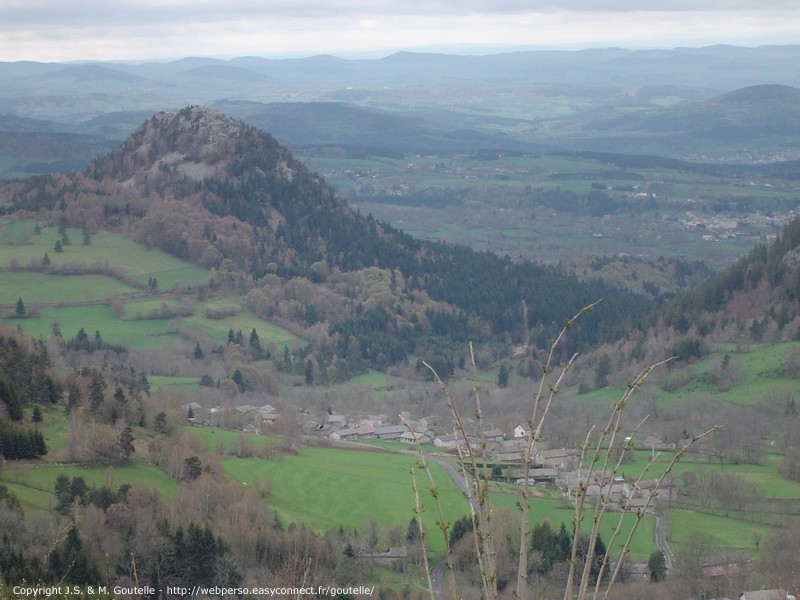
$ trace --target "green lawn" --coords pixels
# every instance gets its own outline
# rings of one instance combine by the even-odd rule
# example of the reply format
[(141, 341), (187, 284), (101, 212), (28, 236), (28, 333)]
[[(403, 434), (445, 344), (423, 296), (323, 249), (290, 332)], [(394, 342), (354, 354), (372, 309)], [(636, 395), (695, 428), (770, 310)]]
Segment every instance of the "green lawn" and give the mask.
[[(799, 342), (784, 342), (770, 345), (751, 344), (739, 346), (728, 344), (715, 348), (711, 354), (691, 367), (681, 367), (682, 369), (693, 368), (695, 376), (693, 380), (674, 392), (660, 392), (664, 400), (680, 400), (699, 395), (713, 395), (722, 400), (734, 404), (750, 404), (775, 393), (797, 391), (798, 381), (784, 372), (783, 365), (792, 352), (800, 347)], [(702, 379), (703, 374), (712, 369), (726, 354), (740, 381), (728, 391), (719, 391), (716, 386)]]
[[(568, 507), (556, 500), (535, 498), (531, 500), (530, 519), (532, 523), (547, 521), (557, 530), (562, 522), (571, 530), (574, 517), (574, 508)], [(639, 525), (635, 533), (629, 549), (630, 557), (635, 560), (645, 560), (654, 548), (654, 522), (652, 518), (646, 517)], [(621, 514), (617, 512), (606, 512), (600, 527), (600, 536), (604, 543), (609, 544), (614, 530), (618, 524)], [(518, 496), (502, 494), (492, 496), (493, 506), (500, 510), (506, 509), (518, 521)], [(618, 554), (622, 547), (635, 520), (634, 515), (625, 515), (620, 534), (611, 546), (612, 554)], [(587, 512), (582, 522), (582, 528), (585, 532), (590, 530), (594, 514)]]
[[(737, 464), (725, 463), (722, 467), (717, 460), (711, 457), (688, 454), (675, 464), (672, 472), (673, 478), (679, 478), (682, 473), (688, 471), (723, 471), (727, 473), (735, 473), (751, 483), (756, 484), (767, 498), (785, 499), (796, 498), (800, 501), (800, 484), (787, 479), (778, 472), (780, 457), (776, 455), (772, 456), (763, 465)], [(629, 480), (635, 479), (645, 468), (649, 468), (644, 479), (654, 479), (660, 476), (666, 471), (672, 456), (669, 452), (656, 453), (656, 460), (650, 465), (651, 451), (639, 450), (631, 453), (631, 460), (627, 460), (621, 467), (620, 474)]]

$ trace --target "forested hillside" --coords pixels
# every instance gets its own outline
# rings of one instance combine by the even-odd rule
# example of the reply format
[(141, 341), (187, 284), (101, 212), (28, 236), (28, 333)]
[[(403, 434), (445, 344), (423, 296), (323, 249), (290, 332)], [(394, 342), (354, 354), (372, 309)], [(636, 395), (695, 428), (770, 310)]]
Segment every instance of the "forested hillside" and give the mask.
[(92, 163), (84, 174), (41, 176), (9, 185), (2, 204), (5, 212), (38, 211), (51, 223), (81, 229), (91, 234), (104, 230), (127, 232), (136, 240), (212, 270), (210, 287), (231, 289), (246, 295), (248, 305), (261, 317), (291, 323), (299, 330), (314, 329), (316, 359), (323, 368), (338, 362), (349, 372), (368, 366), (382, 367), (402, 361), (411, 353), (445, 360), (448, 371), (462, 358), (466, 339), (488, 342), (533, 342), (543, 348), (563, 319), (596, 299), (605, 298), (598, 316), (589, 316), (571, 338), (572, 348), (584, 347), (621, 336), (646, 309), (643, 298), (594, 282), (580, 283), (552, 268), (437, 243), (418, 241), (385, 224), (353, 211), (314, 173), (307, 169), (269, 135), (208, 108), (195, 107), (151, 117), (116, 151)]
[(701, 337), (712, 336), (723, 339), (774, 342), (784, 339), (796, 339), (800, 333), (796, 319), (799, 315), (800, 281), (800, 219), (795, 218), (771, 244), (758, 245), (747, 255), (691, 292), (684, 295), (664, 308), (663, 315), (664, 323), (685, 334), (691, 328), (695, 335)]

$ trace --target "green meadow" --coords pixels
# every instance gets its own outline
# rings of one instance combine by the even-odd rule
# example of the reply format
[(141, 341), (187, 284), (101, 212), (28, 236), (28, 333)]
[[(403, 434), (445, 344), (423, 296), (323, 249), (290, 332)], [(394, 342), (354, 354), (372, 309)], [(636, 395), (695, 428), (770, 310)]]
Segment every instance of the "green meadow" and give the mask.
[(245, 340), (249, 339), (251, 329), (256, 329), (262, 348), (273, 351), (282, 351), (282, 349), (286, 344), (292, 349), (300, 343), (300, 339), (292, 333), (269, 322), (259, 318), (249, 311), (243, 311), (237, 314), (221, 319), (211, 319), (204, 317), (201, 304), (193, 315), (186, 317), (181, 320), (183, 326), (204, 337), (213, 343), (224, 344), (227, 340), (228, 333), (231, 329), (235, 332), (241, 331)]
[(147, 377), (151, 391), (154, 390), (178, 392), (189, 392), (197, 390), (199, 383), (199, 379), (195, 377), (176, 377), (152, 375)]
[[(382, 529), (396, 524), (405, 527), (413, 516), (415, 503), (412, 483), (411, 468), (415, 470), (424, 520), (433, 552), (442, 552), (445, 544), (435, 528), (438, 514), (426, 474), (419, 468), (418, 459), (413, 453), (394, 453), (305, 447), (296, 456), (285, 456), (272, 462), (254, 458), (224, 458), (224, 470), (234, 480), (248, 485), (255, 480), (270, 482), (270, 493), (266, 501), (268, 510), (275, 510), (283, 522), (302, 522), (320, 531), (340, 526), (360, 528), (373, 518)], [(466, 501), (448, 474), (437, 464), (429, 462), (446, 519), (451, 522), (469, 513)], [(557, 528), (563, 522), (570, 528), (574, 512), (553, 499), (532, 499), (530, 517), (532, 523), (547, 520)], [(647, 558), (653, 547), (653, 526), (650, 519), (645, 519), (634, 539), (630, 554), (637, 559)], [(494, 511), (508, 515), (515, 524), (519, 517), (518, 496), (497, 491), (490, 496)], [(620, 514), (610, 513), (602, 524), (601, 535), (604, 541), (609, 541)], [(633, 517), (626, 517), (625, 529), (632, 524)], [(587, 516), (583, 526), (590, 527), (591, 517)], [(621, 537), (614, 546), (623, 543)]]
[[(793, 352), (800, 352), (800, 342), (784, 342), (775, 344), (722, 345), (700, 361), (690, 367), (681, 367), (681, 369), (693, 369), (694, 375), (690, 382), (674, 392), (660, 392), (664, 400), (678, 400), (697, 395), (712, 395), (719, 399), (732, 404), (752, 404), (768, 397), (774, 397), (782, 393), (794, 394), (798, 389), (798, 380), (785, 372), (784, 364)], [(727, 355), (740, 380), (729, 390), (721, 391), (703, 376)]]
[(37, 317), (27, 318), (16, 322), (21, 328), (24, 334), (31, 337), (47, 339), (52, 335), (53, 323), (57, 322), (65, 339), (73, 338), (82, 327), (90, 337), (98, 330), (104, 341), (109, 343), (124, 345), (136, 350), (159, 347), (166, 341), (172, 339), (177, 340), (182, 338), (174, 331), (172, 320), (160, 319), (133, 321), (123, 321), (116, 318), (108, 304), (73, 306), (54, 308), (42, 308)]
[(188, 432), (196, 439), (202, 442), (208, 452), (213, 452), (230, 453), (234, 451), (236, 443), (240, 437), (244, 437), (251, 446), (256, 449), (260, 447), (272, 445), (279, 445), (280, 442), (275, 438), (252, 433), (244, 433), (240, 431), (229, 430), (216, 427), (196, 427), (184, 426), (180, 428), (182, 432)]
[(115, 489), (123, 484), (129, 484), (134, 487), (141, 488), (154, 489), (165, 495), (172, 496), (178, 493), (179, 483), (160, 470), (142, 460), (134, 460), (129, 465), (110, 467), (88, 467), (64, 465), (43, 464), (20, 466), (15, 465), (0, 472), (0, 482), (13, 485), (13, 489), (22, 491), (21, 501), (29, 500), (31, 502), (24, 508), (45, 508), (44, 502), (38, 497), (43, 495), (52, 496), (56, 479), (62, 473), (71, 478), (81, 476), (89, 485), (98, 486), (107, 485)]
[[(664, 368), (659, 372), (654, 372), (648, 381), (657, 384), (664, 380), (680, 377), (686, 372), (691, 373), (687, 383), (674, 391), (657, 390), (660, 400), (666, 404), (686, 401), (696, 396), (711, 396), (734, 405), (752, 404), (767, 398), (796, 393), (798, 389), (798, 379), (790, 376), (784, 369), (784, 364), (793, 352), (800, 352), (800, 342), (784, 342), (775, 344), (721, 345), (695, 364), (675, 366), (671, 372)], [(705, 377), (727, 354), (738, 380), (729, 390), (722, 391)], [(622, 397), (624, 390), (618, 387), (610, 386), (579, 395), (581, 401), (611, 405)], [(643, 391), (633, 394), (632, 402), (643, 401)]]
[[(416, 469), (421, 500), (426, 506), (425, 517), (429, 527), (433, 527), (436, 511), (428, 490), (429, 486), (424, 473), (417, 468), (417, 459), (411, 455), (313, 448), (301, 448), (296, 456), (289, 455), (273, 462), (254, 458), (227, 458), (223, 460), (224, 469), (233, 480), (248, 484), (256, 478), (261, 481), (269, 481), (272, 489), (266, 503), (286, 522), (305, 523), (320, 531), (340, 526), (349, 527), (361, 527), (373, 518), (382, 529), (397, 524), (405, 527), (414, 515), (414, 498), (410, 469)], [(432, 465), (445, 514), (458, 516), (468, 513), (462, 495), (450, 478), (439, 466)], [(434, 536), (430, 536), (436, 550), (443, 549), (443, 540), (438, 543)]]
[(55, 242), (61, 239), (56, 227), (42, 227), (40, 235), (34, 233), (35, 224), (26, 222), (10, 222), (0, 219), (0, 268), (8, 268), (14, 260), (22, 268), (34, 261), (41, 261), (46, 252), (54, 268), (65, 265), (82, 265), (87, 268), (95, 266), (115, 268), (143, 284), (147, 284), (151, 276), (157, 279), (159, 289), (168, 290), (179, 284), (186, 286), (204, 285), (208, 280), (208, 271), (185, 262), (160, 250), (149, 250), (128, 237), (115, 233), (102, 233), (92, 236), (90, 245), (83, 245), (82, 230), (72, 229), (65, 230), (71, 242), (60, 253), (54, 250)]
[(775, 529), (769, 525), (760, 524), (728, 518), (721, 516), (679, 509), (673, 509), (669, 511), (668, 526), (671, 552), (677, 553), (693, 539), (702, 540), (719, 552), (756, 554), (758, 542), (768, 537)]
[[(263, 348), (276, 352), (287, 346), (294, 348), (302, 343), (297, 336), (256, 316), (241, 306), (241, 299), (218, 298), (202, 301), (192, 298), (188, 303), (168, 291), (177, 286), (188, 288), (207, 284), (209, 272), (158, 250), (149, 250), (122, 234), (102, 233), (92, 236), (90, 245), (84, 245), (81, 230), (68, 229), (66, 233), (72, 242), (57, 253), (52, 246), (61, 238), (55, 227), (43, 227), (38, 234), (33, 222), (16, 222), (0, 219), (0, 304), (5, 306), (0, 315), (18, 326), (24, 334), (36, 338), (47, 339), (52, 335), (54, 322), (58, 324), (65, 339), (72, 338), (82, 327), (90, 336), (99, 331), (104, 341), (140, 350), (158, 347), (167, 341), (183, 339), (181, 331), (216, 344), (225, 344), (230, 329), (248, 335), (255, 328)], [(53, 269), (98, 270), (106, 274), (62, 275), (41, 271), (39, 266), (46, 253)], [(221, 320), (205, 317), (207, 309), (219, 310), (224, 305), (228, 315)], [(16, 319), (16, 303), (21, 297), (28, 313), (24, 319)], [(157, 290), (148, 291), (144, 289), (153, 278), (157, 281)], [(183, 317), (174, 317), (188, 310), (192, 313)], [(37, 270), (24, 270), (33, 265)]]
[[(0, 290), (0, 304), (14, 305), (20, 297), (27, 306), (38, 303), (47, 304), (57, 303), (62, 304), (105, 301), (115, 296), (140, 292), (137, 288), (105, 275), (62, 276), (36, 272), (2, 272), (0, 276), (2, 283)], [(7, 314), (11, 317), (14, 313), (12, 308)]]

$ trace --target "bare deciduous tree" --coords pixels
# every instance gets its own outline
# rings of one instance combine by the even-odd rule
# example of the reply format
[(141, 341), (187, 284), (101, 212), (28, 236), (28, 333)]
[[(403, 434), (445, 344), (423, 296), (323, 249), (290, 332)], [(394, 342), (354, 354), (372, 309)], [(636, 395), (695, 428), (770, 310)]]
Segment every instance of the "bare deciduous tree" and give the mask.
[[(643, 369), (628, 385), (620, 400), (616, 402), (605, 426), (595, 441), (593, 427), (586, 433), (580, 464), (589, 463), (582, 472), (575, 495), (572, 549), (565, 580), (565, 600), (606, 597), (620, 576), (623, 563), (638, 525), (648, 513), (654, 499), (676, 462), (692, 444), (716, 430), (716, 426), (692, 439), (676, 452), (664, 473), (649, 492), (643, 506), (635, 508), (628, 502), (619, 503), (611, 498), (611, 491), (602, 491), (605, 483), (618, 473), (626, 452), (632, 448), (630, 440), (635, 430), (630, 432), (620, 443), (622, 416), (634, 392), (641, 387), (654, 369), (668, 361), (662, 361)], [(493, 535), (493, 512), (490, 499), (487, 447), (475, 356), (470, 343), (470, 354), (474, 377), (472, 392), (478, 429), (477, 441), (469, 436), (457, 402), (448, 387), (429, 364), (425, 364), (444, 393), (454, 422), (456, 434), (460, 441), (457, 447), (464, 492), (468, 503), (473, 527), (474, 557), (478, 564), (482, 598), (489, 600), (498, 599), (498, 545)], [(551, 343), (538, 386), (532, 397), (533, 411), (528, 421), (520, 502), (517, 579), (514, 594), (517, 599), (528, 598), (528, 571), (530, 478), (538, 445), (542, 441), (545, 424), (565, 377), (577, 358), (577, 354), (572, 356), (560, 367), (555, 366), (559, 348), (570, 327), (584, 314), (594, 309), (598, 302), (582, 308), (572, 319), (567, 320), (555, 340)], [(600, 527), (612, 504), (620, 511), (608, 548), (600, 560), (599, 573), (593, 573), (592, 565)], [(429, 475), (432, 494), (439, 510), (439, 527), (446, 543), (446, 566), (451, 573), (450, 594), (458, 598), (452, 573), (454, 561), (448, 539), (448, 530), (438, 498), (438, 491), (430, 474), (425, 457), (418, 445), (421, 466)], [(614, 570), (607, 573), (612, 558), (611, 549), (619, 537), (622, 541)], [(598, 484), (602, 492), (589, 497), (586, 492), (590, 484)], [(432, 599), (435, 595), (426, 557), (424, 559)], [(581, 525), (586, 517), (592, 518), (588, 538)], [(625, 515), (634, 515), (633, 523), (625, 530)], [(417, 494), (417, 512), (421, 510)], [(639, 486), (643, 473), (634, 485)]]

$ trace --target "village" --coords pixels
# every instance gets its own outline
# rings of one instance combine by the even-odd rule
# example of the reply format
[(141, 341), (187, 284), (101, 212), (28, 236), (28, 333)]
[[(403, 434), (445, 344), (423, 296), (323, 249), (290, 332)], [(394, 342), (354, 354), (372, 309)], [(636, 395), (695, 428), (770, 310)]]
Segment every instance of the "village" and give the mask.
[[(302, 415), (290, 419), (305, 442), (315, 444), (348, 444), (378, 440), (408, 444), (409, 450), (451, 456), (467, 456), (470, 447), (475, 452), (483, 446), (486, 451), (486, 468), (491, 470), (491, 477), (495, 482), (524, 485), (526, 469), (529, 485), (558, 490), (567, 501), (582, 493), (589, 497), (601, 496), (619, 510), (652, 510), (655, 499), (674, 500), (674, 485), (670, 478), (659, 483), (656, 479), (630, 481), (621, 474), (616, 476), (609, 472), (589, 471), (581, 465), (581, 451), (576, 448), (561, 448), (545, 449), (534, 445), (527, 469), (525, 458), (529, 442), (528, 424), (518, 424), (508, 432), (492, 427), (483, 430), (471, 419), (465, 419), (466, 438), (457, 431), (454, 424), (449, 424), (448, 433), (436, 417), (416, 418), (405, 412), (399, 416), (400, 424), (391, 424), (387, 415), (339, 414), (332, 411), (321, 417)], [(207, 410), (194, 401), (184, 405), (190, 423), (199, 426), (216, 425), (253, 433), (276, 434), (283, 415), (272, 405), (253, 406), (248, 404), (229, 409), (212, 408)], [(628, 450), (638, 449), (652, 452), (675, 451), (676, 446), (651, 436), (640, 439), (626, 438), (623, 442)]]

